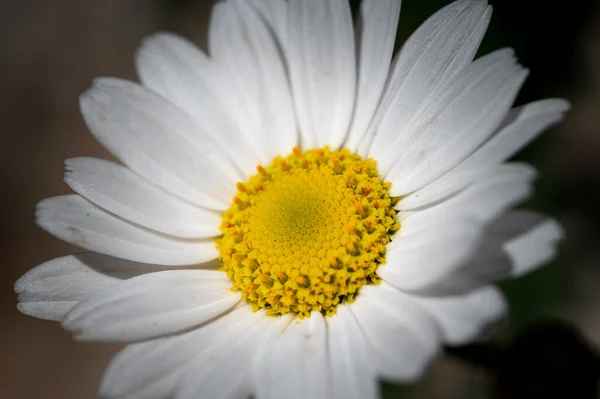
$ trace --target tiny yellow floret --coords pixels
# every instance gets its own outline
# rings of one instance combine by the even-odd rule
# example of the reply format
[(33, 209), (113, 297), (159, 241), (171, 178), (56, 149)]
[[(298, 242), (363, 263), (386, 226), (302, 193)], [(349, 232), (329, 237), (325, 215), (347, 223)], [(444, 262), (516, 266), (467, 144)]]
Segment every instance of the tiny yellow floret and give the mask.
[(395, 220), (393, 201), (388, 192), (390, 185), (382, 181), (377, 172), (375, 162), (370, 159), (365, 160), (347, 150), (335, 151), (325, 148), (303, 151), (296, 146), (288, 157), (276, 157), (268, 167), (257, 166), (257, 173), (246, 182), (237, 183), (237, 193), (230, 208), (222, 214), (221, 237), (216, 240), (222, 267), (233, 283), (232, 290), (240, 292), (243, 300), (247, 301), (255, 311), (265, 308), (270, 315), (296, 314), (302, 318), (309, 316), (313, 310), (328, 316), (335, 314), (338, 303), (353, 302), (361, 287), (367, 284), (378, 284), (377, 267), (385, 261), (385, 247), (400, 226)]

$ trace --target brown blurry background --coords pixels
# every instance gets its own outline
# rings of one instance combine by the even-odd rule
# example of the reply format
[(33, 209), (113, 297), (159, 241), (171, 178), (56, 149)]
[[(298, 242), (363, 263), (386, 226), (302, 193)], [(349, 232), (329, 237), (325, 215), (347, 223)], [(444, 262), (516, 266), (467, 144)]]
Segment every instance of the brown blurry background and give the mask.
[[(0, 270), (0, 399), (59, 398), (95, 398), (102, 371), (119, 346), (76, 342), (56, 324), (21, 315), (15, 308), (16, 298), (12, 288), (14, 281), (27, 270), (46, 260), (81, 250), (61, 242), (35, 226), (34, 209), (37, 200), (70, 192), (62, 181), (63, 159), (78, 156), (110, 157), (86, 130), (78, 109), (78, 97), (96, 76), (116, 76), (135, 79), (133, 55), (143, 36), (159, 30), (178, 32), (204, 47), (211, 0), (64, 0), (58, 1), (0, 0), (0, 243), (2, 264)], [(515, 47), (518, 58), (533, 72), (517, 102), (552, 96), (568, 97), (575, 107), (565, 123), (528, 148), (519, 158), (535, 164), (541, 171), (535, 198), (528, 204), (556, 216), (566, 227), (568, 239), (557, 262), (523, 279), (503, 285), (509, 299), (513, 316), (494, 335), (500, 341), (526, 324), (549, 316), (559, 317), (571, 323), (600, 348), (600, 313), (595, 305), (600, 301), (600, 214), (598, 183), (600, 179), (600, 4), (591, 0), (572, 0), (559, 6), (550, 1), (494, 1), (495, 15), (482, 51), (486, 52), (505, 46)], [(437, 362), (423, 382), (405, 392), (407, 396), (423, 398), (486, 398), (482, 371), (453, 359), (445, 358)], [(399, 37), (401, 41), (432, 12), (449, 1), (443, 0), (404, 0)], [(401, 392), (391, 390), (390, 398)]]

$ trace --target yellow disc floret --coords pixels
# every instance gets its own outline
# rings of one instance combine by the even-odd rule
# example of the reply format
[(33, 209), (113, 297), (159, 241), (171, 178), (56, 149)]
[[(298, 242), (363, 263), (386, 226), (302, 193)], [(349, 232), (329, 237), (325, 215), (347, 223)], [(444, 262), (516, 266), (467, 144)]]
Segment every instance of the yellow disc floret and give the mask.
[(255, 310), (266, 308), (269, 314), (285, 314), (291, 312), (305, 318), (313, 310), (328, 315), (335, 314), (337, 304), (353, 301), (361, 285), (378, 283), (377, 266), (385, 261), (385, 247), (392, 233), (399, 228), (388, 192), (389, 185), (380, 179), (373, 160), (364, 160), (347, 150), (332, 151), (327, 148), (302, 152), (296, 147), (291, 155), (285, 158), (277, 157), (269, 167), (257, 166), (258, 173), (250, 178), (249, 182), (237, 184), (237, 193), (230, 208), (224, 213), (221, 228), (223, 235), (217, 242), (223, 269), (233, 281), (233, 290), (241, 292), (242, 298), (251, 304)]

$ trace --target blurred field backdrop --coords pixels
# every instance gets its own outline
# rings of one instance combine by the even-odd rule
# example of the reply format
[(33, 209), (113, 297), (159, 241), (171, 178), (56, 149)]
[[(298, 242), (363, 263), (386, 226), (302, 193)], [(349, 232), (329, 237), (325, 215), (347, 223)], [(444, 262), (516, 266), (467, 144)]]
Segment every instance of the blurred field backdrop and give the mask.
[[(117, 76), (136, 80), (132, 56), (143, 37), (158, 30), (174, 31), (205, 47), (211, 0), (0, 0), (0, 79), (2, 87), (0, 121), (0, 242), (2, 257), (0, 285), (0, 398), (93, 399), (105, 365), (120, 346), (74, 342), (56, 323), (42, 321), (21, 315), (15, 308), (16, 299), (12, 289), (13, 282), (27, 270), (46, 260), (80, 250), (43, 233), (34, 223), (34, 206), (42, 198), (70, 193), (62, 179), (64, 158), (79, 156), (111, 157), (86, 130), (78, 109), (78, 97), (96, 76)], [(541, 171), (535, 196), (525, 205), (555, 215), (564, 225), (568, 236), (558, 260), (522, 279), (502, 284), (511, 306), (511, 318), (495, 329), (490, 338), (502, 344), (524, 325), (549, 317), (557, 317), (577, 327), (596, 347), (600, 347), (600, 313), (595, 305), (600, 301), (600, 193), (597, 186), (600, 179), (600, 1), (584, 0), (557, 3), (540, 0), (490, 0), (496, 9), (480, 54), (507, 46), (513, 47), (520, 62), (532, 71), (516, 103), (520, 104), (545, 97), (559, 96), (571, 99), (574, 108), (566, 121), (522, 152), (517, 158), (535, 165)], [(481, 369), (448, 357), (440, 358), (421, 383), (408, 387), (384, 386), (385, 397), (428, 398), (495, 398), (489, 379)], [(404, 0), (397, 46), (430, 14), (450, 1), (446, 0)]]

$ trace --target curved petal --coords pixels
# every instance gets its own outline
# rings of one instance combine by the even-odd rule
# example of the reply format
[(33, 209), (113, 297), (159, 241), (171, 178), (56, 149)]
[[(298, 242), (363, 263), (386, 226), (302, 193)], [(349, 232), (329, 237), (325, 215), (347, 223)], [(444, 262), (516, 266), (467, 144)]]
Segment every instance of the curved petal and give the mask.
[(193, 206), (170, 195), (150, 184), (128, 169), (117, 164), (105, 160), (90, 158), (73, 158), (65, 161), (66, 170), (65, 181), (73, 190), (98, 206), (128, 221), (165, 234), (187, 238), (199, 238), (214, 237), (220, 235), (219, 228), (221, 221), (220, 216), (215, 212)]
[(356, 32), (358, 71), (357, 98), (351, 127), (344, 145), (352, 151), (356, 151), (360, 142), (363, 138), (383, 94), (383, 88), (387, 78), (396, 36), (401, 0), (363, 0), (361, 3)]
[(479, 224), (467, 219), (445, 218), (442, 223), (431, 219), (428, 227), (425, 221), (425, 228), (412, 228), (411, 223), (407, 220), (392, 243), (388, 244), (386, 256), (386, 263), (380, 266), (377, 273), (383, 280), (402, 290), (416, 290), (432, 284), (462, 265), (470, 258), (477, 245), (482, 228)]
[(160, 399), (169, 398), (169, 396), (175, 389), (179, 381), (180, 375), (176, 373), (170, 375), (159, 381), (151, 381), (150, 383), (139, 390), (124, 396), (115, 397), (111, 396), (107, 398), (114, 399)]
[(451, 217), (469, 218), (483, 224), (488, 223), (507, 209), (525, 199), (530, 195), (532, 190), (531, 183), (537, 173), (530, 165), (518, 163), (509, 163), (498, 166), (479, 181), (460, 193), (440, 203), (428, 208), (401, 212), (398, 216), (403, 220), (408, 220), (412, 218), (438, 220)]
[(363, 287), (360, 294), (350, 308), (368, 341), (370, 358), (380, 376), (386, 379), (399, 382), (411, 381), (421, 376), (433, 357), (438, 353), (439, 345), (438, 329), (432, 317), (420, 309), (406, 296), (385, 283), (378, 286), (371, 286)]
[(374, 399), (379, 397), (379, 385), (372, 365), (368, 360), (368, 351), (365, 338), (348, 305), (338, 305), (336, 315), (327, 318), (329, 370), (333, 391), (330, 397), (337, 399)]
[(562, 228), (556, 221), (538, 213), (526, 211), (512, 211), (501, 215), (488, 225), (481, 241), (473, 255), (464, 266), (445, 276), (432, 286), (417, 292), (427, 296), (440, 296), (464, 293), (512, 277), (517, 277), (530, 272), (549, 261), (555, 256), (557, 243), (563, 236)]
[(139, 276), (122, 282), (116, 286), (96, 293), (77, 304), (66, 316), (62, 327), (74, 333), (77, 338), (82, 340), (131, 341), (143, 340), (183, 331), (201, 324), (217, 317), (231, 308), (240, 301), (240, 295), (230, 291), (231, 284), (226, 274), (220, 271), (196, 270), (175, 270), (158, 272)]
[(398, 204), (399, 208), (405, 210), (426, 206), (455, 194), (469, 184), (488, 173), (490, 169), (509, 158), (546, 129), (560, 121), (569, 107), (569, 103), (560, 99), (548, 99), (529, 104), (513, 109), (505, 119), (500, 130), (490, 140), (485, 143), (466, 159), (449, 172), (421, 189), (401, 198)]
[(264, 344), (257, 359), (255, 367), (255, 377), (256, 397), (263, 399), (275, 399), (279, 398), (300, 399), (308, 398), (321, 399), (329, 398), (330, 387), (329, 385), (327, 355), (327, 331), (324, 317), (318, 312), (312, 312), (309, 318), (302, 320), (294, 320), (271, 341)]
[(444, 342), (453, 345), (459, 345), (475, 340), (492, 323), (497, 321), (504, 316), (507, 310), (507, 304), (501, 292), (496, 287), (488, 286), (465, 294), (445, 297), (425, 297), (411, 296), (412, 300), (422, 307), (434, 317), (442, 331)]
[(65, 241), (92, 251), (128, 260), (146, 263), (168, 265), (188, 265), (202, 263), (217, 258), (218, 252), (213, 241), (191, 240), (180, 240), (153, 232), (131, 224), (95, 206), (78, 195), (70, 195), (45, 199), (38, 204), (36, 212), (37, 223), (45, 230), (57, 237)]
[(195, 370), (190, 365), (195, 358), (208, 351), (214, 354), (211, 348), (222, 348), (231, 343), (233, 332), (240, 333), (244, 331), (252, 321), (251, 310), (248, 306), (241, 305), (212, 322), (182, 334), (129, 345), (113, 359), (106, 370), (99, 390), (100, 396), (112, 398), (145, 398), (144, 394), (152, 392), (152, 387), (164, 393), (162, 397), (173, 397), (183, 374), (188, 370)]
[(211, 57), (229, 81), (235, 94), (228, 106), (233, 109), (233, 114), (243, 116), (244, 132), (248, 133), (248, 140), (255, 153), (259, 154), (262, 163), (270, 163), (276, 155), (284, 156), (291, 153), (293, 147), (298, 144), (298, 133), (290, 89), (281, 53), (273, 34), (258, 13), (248, 2), (234, 0), (217, 4), (213, 12), (220, 15), (220, 25), (211, 30), (211, 35), (219, 35), (212, 40), (219, 42), (218, 46), (211, 47)]
[[(517, 236), (506, 242), (503, 246), (504, 251), (508, 254), (512, 262), (512, 270), (511, 275), (514, 277), (519, 277), (528, 273), (534, 270), (538, 267), (550, 261), (556, 254), (556, 244), (565, 236), (562, 227), (554, 220), (535, 213), (527, 212), (513, 212), (508, 216), (506, 221), (508, 225), (518, 226), (517, 231), (522, 231), (523, 225), (519, 223), (537, 221), (536, 225), (525, 233)], [(511, 232), (515, 235), (515, 229)]]
[[(159, 339), (128, 345), (112, 359), (105, 371), (98, 393), (100, 397), (115, 398), (145, 397), (141, 393), (147, 394), (151, 392), (157, 392), (155, 398), (169, 397), (175, 387), (181, 373), (174, 370), (181, 370), (185, 365), (185, 358), (192, 356), (189, 346), (186, 345), (184, 351), (181, 345), (174, 345), (183, 341), (182, 337), (192, 335), (200, 329), (179, 336)], [(160, 373), (156, 373), (155, 369), (161, 369), (166, 365), (171, 366)], [(216, 321), (203, 328), (208, 329)], [(167, 346), (170, 351), (164, 351)], [(156, 357), (157, 353), (160, 353), (160, 357)], [(155, 360), (151, 362), (146, 359)], [(143, 384), (138, 381), (142, 380)]]
[(67, 314), (77, 303), (77, 301), (62, 300), (60, 301), (25, 301), (17, 303), (17, 309), (23, 314), (46, 320), (55, 321), (61, 321), (66, 313)]
[(61, 257), (45, 262), (30, 270), (15, 282), (14, 290), (18, 295), (19, 302), (17, 306), (20, 311), (28, 315), (44, 319), (60, 321), (70, 309), (93, 292), (112, 287), (125, 279), (151, 272), (163, 270), (164, 267), (122, 260), (95, 253), (84, 253)]
[(197, 125), (182, 111), (158, 95), (143, 87), (127, 81), (111, 78), (95, 79), (94, 86), (80, 97), (81, 111), (90, 130), (103, 145), (125, 164), (141, 176), (184, 200), (213, 209), (224, 210), (235, 193), (235, 185), (241, 176), (222, 149), (207, 135), (198, 134)]
[(284, 51), (287, 57), (293, 96), (300, 129), (302, 147), (306, 149), (327, 146), (337, 149), (345, 139), (354, 108), (356, 84), (356, 70), (353, 26), (349, 4), (347, 0), (318, 1), (314, 0), (299, 0), (288, 2), (288, 39)]
[(440, 94), (444, 87), (463, 69), (472, 61), (489, 23), (491, 10), (486, 1), (475, 1), (467, 0), (454, 2), (440, 10), (432, 16), (415, 31), (403, 46), (394, 62), (393, 70), (386, 86), (383, 98), (366, 136), (361, 143), (359, 151), (363, 155), (369, 155), (379, 160), (390, 157), (390, 150), (402, 151), (404, 144), (392, 145), (398, 139), (408, 137), (406, 129)]
[(387, 247), (386, 264), (379, 267), (378, 273), (382, 278), (399, 289), (412, 290), (420, 290), (438, 282), (445, 276), (466, 264), (476, 251), (484, 226), (511, 206), (524, 199), (531, 191), (530, 182), (536, 173), (530, 167), (518, 164), (506, 164), (500, 166), (485, 179), (452, 198), (430, 208), (400, 213), (402, 228)]
[(252, 312), (250, 306), (244, 306), (248, 309), (245, 329), (233, 329), (229, 331), (223, 331), (219, 333), (230, 336), (228, 340), (220, 339), (222, 345), (215, 348), (214, 346), (196, 356), (187, 371), (182, 377), (174, 398), (179, 399), (193, 399), (232, 398), (249, 397), (252, 392), (252, 369), (248, 366), (253, 363), (259, 348), (272, 331), (280, 331), (290, 320), (286, 318), (267, 317), (265, 311)]
[(267, 22), (268, 25), (275, 35), (280, 46), (284, 48), (287, 41), (287, 28), (288, 24), (287, 19), (287, 1), (275, 0), (250, 0), (251, 4), (255, 7)]
[(381, 160), (380, 171), (386, 174), (386, 179), (393, 184), (389, 194), (396, 196), (405, 195), (426, 185), (451, 169), (464, 159), (491, 136), (510, 108), (518, 91), (528, 72), (516, 64), (509, 51), (498, 51), (476, 61), (459, 76), (433, 103), (400, 137), (404, 143), (388, 143), (389, 148), (395, 148), (395, 156), (376, 159)]
[(192, 43), (176, 35), (167, 33), (158, 33), (145, 38), (136, 55), (136, 66), (140, 79), (143, 84), (164, 97), (184, 111), (196, 124), (196, 134), (201, 137), (207, 135), (214, 139), (230, 158), (242, 171), (245, 177), (249, 177), (260, 162), (258, 156), (252, 152), (246, 139), (243, 125), (238, 124), (227, 103), (222, 97), (222, 92), (228, 87), (227, 82), (211, 59)]

